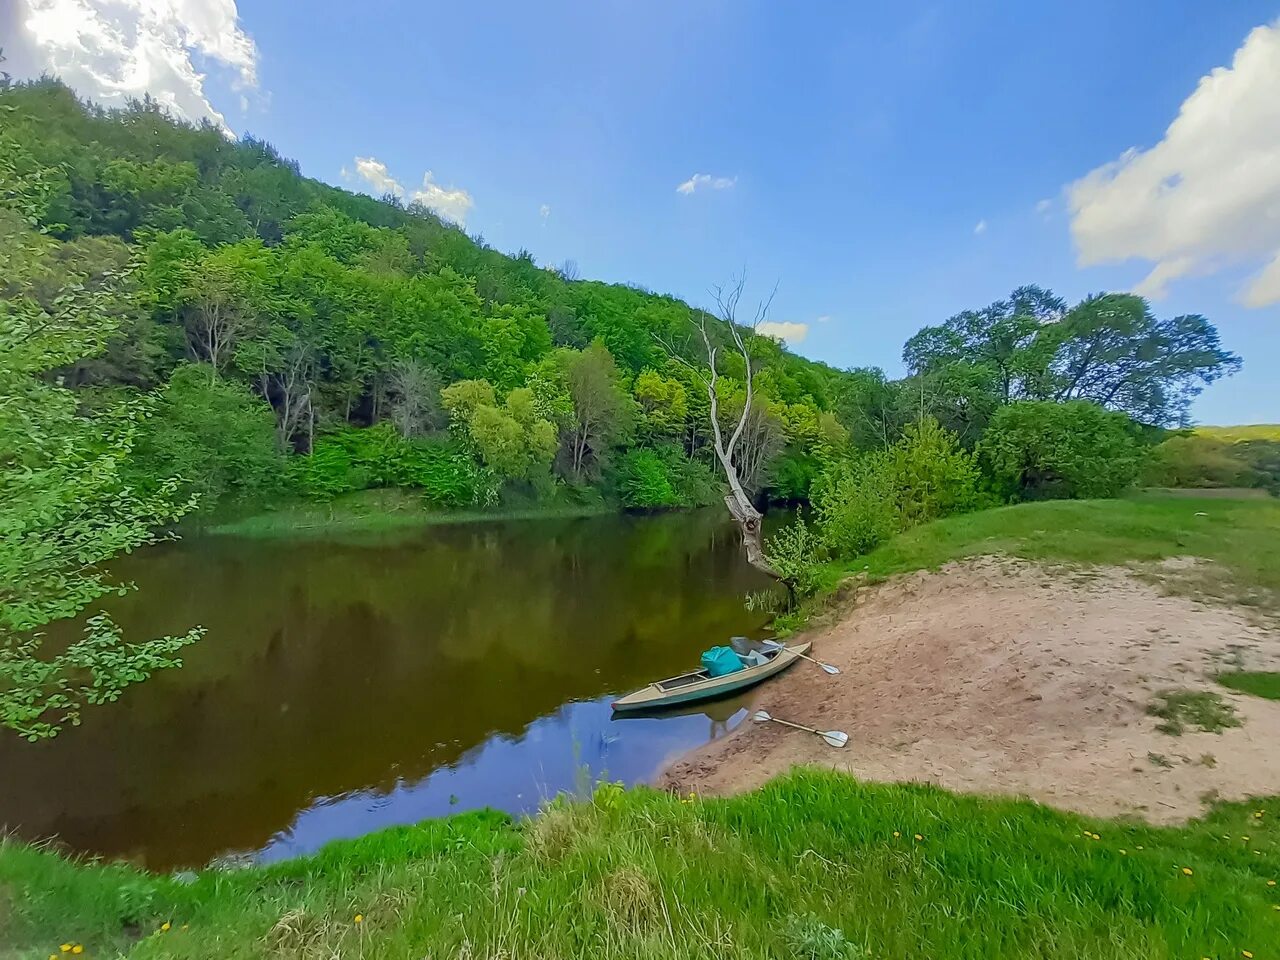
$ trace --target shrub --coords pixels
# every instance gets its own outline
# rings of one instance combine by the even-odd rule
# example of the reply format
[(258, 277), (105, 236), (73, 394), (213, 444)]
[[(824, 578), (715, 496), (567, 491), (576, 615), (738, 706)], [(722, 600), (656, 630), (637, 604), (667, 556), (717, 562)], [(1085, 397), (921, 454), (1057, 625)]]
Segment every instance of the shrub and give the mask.
[(869, 453), (857, 458), (832, 465), (815, 484), (813, 502), (823, 540), (835, 555), (850, 557), (866, 553), (901, 529), (896, 500), (897, 493), (890, 457), (885, 453)]
[(1064, 402), (1028, 401), (1009, 404), (997, 411), (977, 449), (999, 492), (1006, 496), (1026, 499), (1115, 497), (1135, 482), (1143, 459), (1133, 422), (1124, 414), (1107, 410), (1086, 400)]
[(419, 488), (427, 501), (444, 506), (464, 506), (487, 501), (488, 478), (479, 470), (466, 452), (445, 441), (425, 439), (405, 440), (389, 424), (383, 423), (366, 429), (346, 428), (319, 437), (310, 455), (293, 458), (294, 480), (309, 498), (324, 500), (355, 490), (385, 487)]
[(797, 517), (793, 522), (777, 531), (765, 544), (766, 557), (785, 583), (800, 597), (806, 597), (815, 593), (820, 585), (819, 575), (822, 556), (822, 545), (820, 536), (807, 525), (802, 517)]
[(961, 447), (955, 434), (945, 429), (931, 416), (907, 427), (902, 438), (890, 448), (891, 467), (901, 527), (976, 508), (981, 500), (978, 487), (980, 476), (975, 455)]
[(1264, 439), (1233, 440), (1198, 433), (1172, 436), (1153, 448), (1142, 474), (1142, 483), (1151, 486), (1201, 488), (1228, 487), (1254, 487), (1280, 491), (1280, 442)]
[(681, 449), (673, 445), (633, 448), (618, 458), (614, 469), (613, 484), (622, 503), (627, 507), (644, 509), (668, 507), (690, 507), (711, 505), (720, 497), (720, 484), (716, 476), (706, 464), (686, 458)]
[(661, 457), (652, 448), (637, 448), (627, 452), (618, 460), (616, 486), (621, 500), (625, 507), (645, 509), (675, 506), (678, 502), (677, 494), (668, 475), (667, 468)]
[(208, 509), (225, 496), (256, 496), (279, 486), (286, 464), (277, 447), (274, 416), (270, 407), (243, 384), (215, 376), (207, 364), (184, 364), (176, 368), (131, 456), (131, 465), (144, 483), (159, 477), (179, 476), (190, 490), (200, 495), (202, 508)]
[(930, 418), (907, 428), (902, 438), (887, 451), (871, 453), (830, 466), (814, 485), (814, 501), (824, 542), (836, 555), (859, 556), (908, 526), (979, 507), (984, 499), (978, 488), (980, 475), (974, 454), (961, 448), (955, 435)]

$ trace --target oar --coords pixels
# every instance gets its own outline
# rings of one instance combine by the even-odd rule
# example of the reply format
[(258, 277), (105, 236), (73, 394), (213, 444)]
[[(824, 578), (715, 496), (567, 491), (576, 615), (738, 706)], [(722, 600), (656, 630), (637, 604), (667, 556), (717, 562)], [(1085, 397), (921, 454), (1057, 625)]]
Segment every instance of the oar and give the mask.
[(831, 675), (838, 675), (841, 671), (836, 666), (816, 659), (778, 642), (774, 640), (763, 640), (761, 644), (781, 650), (788, 649), (794, 654), (800, 657), (816, 664), (827, 673)]
[(812, 733), (820, 737), (830, 746), (839, 748), (845, 746), (849, 739), (846, 733), (839, 731), (821, 731), (774, 717), (763, 710), (757, 710), (752, 715), (752, 720), (756, 722), (773, 721), (789, 727)]

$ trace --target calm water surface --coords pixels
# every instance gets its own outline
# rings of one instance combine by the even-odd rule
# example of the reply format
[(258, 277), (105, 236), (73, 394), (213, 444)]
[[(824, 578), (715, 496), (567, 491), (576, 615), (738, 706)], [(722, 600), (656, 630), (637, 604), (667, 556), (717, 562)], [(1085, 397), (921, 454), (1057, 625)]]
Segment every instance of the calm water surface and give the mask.
[(360, 539), (287, 541), (205, 537), (152, 549), (115, 568), (141, 589), (112, 608), (129, 635), (177, 632), (201, 622), (208, 638), (186, 652), (186, 665), (131, 690), (119, 703), (87, 710), (84, 725), (38, 745), (0, 734), (0, 821), (27, 838), (58, 836), (77, 850), (133, 859), (158, 870), (199, 865), (221, 855), (247, 853), (268, 861), (311, 851), (329, 840), (485, 805), (520, 813), (590, 777), (647, 781), (671, 756), (725, 732), (742, 719), (741, 700), (663, 719), (611, 720), (611, 696), (690, 667), (701, 650), (734, 634), (758, 634), (763, 620), (743, 609), (742, 596), (763, 581), (741, 558), (736, 532), (718, 513), (607, 517), (426, 528)]

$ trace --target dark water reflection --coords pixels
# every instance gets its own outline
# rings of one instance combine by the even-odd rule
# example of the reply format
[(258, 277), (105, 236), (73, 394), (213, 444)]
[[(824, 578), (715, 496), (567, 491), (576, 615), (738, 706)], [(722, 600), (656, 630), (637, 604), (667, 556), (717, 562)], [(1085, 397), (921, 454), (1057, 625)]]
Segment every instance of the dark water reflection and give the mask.
[(130, 635), (174, 632), (202, 622), (209, 637), (187, 653), (186, 664), (131, 691), (122, 702), (88, 711), (84, 726), (41, 745), (0, 736), (0, 820), (27, 837), (59, 836), (75, 849), (138, 860), (156, 868), (196, 865), (227, 852), (257, 852), (266, 860), (311, 851), (331, 839), (484, 805), (521, 813), (592, 774), (636, 783), (652, 776), (666, 758), (722, 732), (742, 716), (733, 702), (673, 718), (611, 721), (610, 695), (687, 667), (706, 646), (762, 626), (742, 605), (743, 594), (763, 584), (741, 559), (735, 531), (711, 512), (643, 518), (623, 516), (433, 528), (357, 540), (288, 542), (206, 537), (157, 548), (120, 565), (118, 573), (141, 588), (113, 610)]

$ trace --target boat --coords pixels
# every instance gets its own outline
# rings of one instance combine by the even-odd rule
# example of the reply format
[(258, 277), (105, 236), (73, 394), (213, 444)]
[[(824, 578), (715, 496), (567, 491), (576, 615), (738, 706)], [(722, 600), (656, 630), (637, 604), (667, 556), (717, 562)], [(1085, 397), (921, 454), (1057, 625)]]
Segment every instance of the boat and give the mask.
[(760, 651), (766, 662), (744, 668), (722, 676), (713, 677), (704, 669), (657, 681), (612, 703), (614, 712), (650, 710), (723, 696), (751, 687), (785, 670), (808, 652), (811, 644), (805, 642), (792, 646), (781, 646)]

